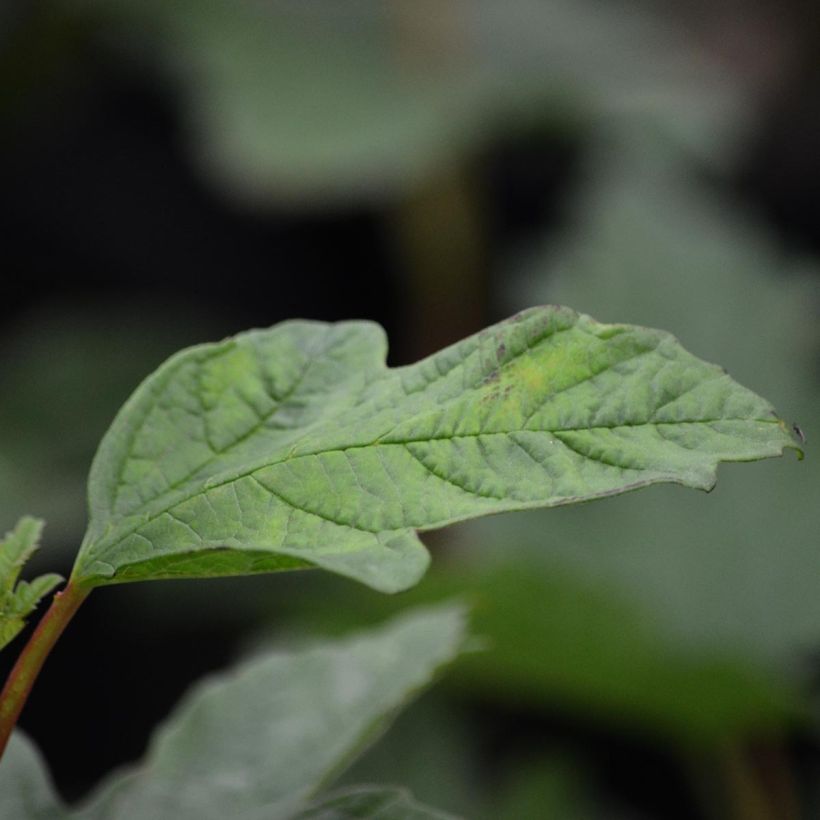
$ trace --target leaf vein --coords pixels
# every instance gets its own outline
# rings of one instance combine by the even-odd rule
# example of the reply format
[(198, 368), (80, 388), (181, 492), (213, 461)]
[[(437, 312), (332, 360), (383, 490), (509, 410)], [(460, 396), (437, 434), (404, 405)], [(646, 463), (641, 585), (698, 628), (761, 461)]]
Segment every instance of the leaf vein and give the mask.
[(446, 483), (454, 486), (460, 490), (470, 495), (487, 498), (495, 500), (506, 500), (506, 495), (496, 495), (489, 493), (479, 491), (460, 483), (450, 476), (439, 472), (430, 466), (420, 457), (412, 451), (406, 444), (404, 448), (409, 455), (426, 470), (429, 474)]

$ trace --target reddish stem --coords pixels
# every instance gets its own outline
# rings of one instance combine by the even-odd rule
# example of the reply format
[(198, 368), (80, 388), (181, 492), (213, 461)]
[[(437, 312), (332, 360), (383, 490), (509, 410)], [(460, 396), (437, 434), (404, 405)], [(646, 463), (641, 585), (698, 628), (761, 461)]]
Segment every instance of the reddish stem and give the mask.
[(91, 590), (77, 587), (70, 582), (63, 591), (56, 593), (48, 610), (39, 623), (10, 673), (0, 696), (0, 755), (1, 757), (35, 681), (47, 657), (68, 623)]

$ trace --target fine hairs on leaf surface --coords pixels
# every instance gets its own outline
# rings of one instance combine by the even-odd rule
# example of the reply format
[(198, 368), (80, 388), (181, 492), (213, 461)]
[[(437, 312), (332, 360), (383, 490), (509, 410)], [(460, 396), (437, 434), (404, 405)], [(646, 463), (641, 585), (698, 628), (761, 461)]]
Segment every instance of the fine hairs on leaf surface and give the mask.
[(316, 566), (353, 578), (383, 591), (400, 591), (418, 582), (430, 559), (415, 532), (490, 513), (562, 505), (612, 495), (662, 481), (708, 490), (714, 485), (717, 463), (779, 456), (787, 446), (798, 449), (789, 430), (766, 401), (733, 381), (723, 370), (689, 355), (668, 333), (634, 326), (601, 324), (562, 306), (531, 308), (408, 367), (387, 368), (384, 332), (375, 323), (292, 321), (180, 352), (149, 377), (126, 403), (103, 440), (92, 467), (89, 485), (90, 523), (71, 578), (78, 587), (169, 577), (224, 576)]
[(0, 769), (0, 820), (142, 820), (146, 818), (174, 818), (178, 820), (221, 820), (233, 816), (271, 820), (282, 818), (381, 818), (385, 820), (445, 820), (450, 816), (420, 805), (405, 790), (377, 787), (361, 787), (316, 797), (364, 748), (375, 740), (391, 715), (432, 680), (437, 671), (455, 658), (465, 645), (465, 619), (462, 607), (449, 605), (415, 610), (365, 633), (289, 652), (265, 652), (195, 686), (153, 738), (145, 759), (136, 767), (115, 774), (78, 809), (67, 809), (55, 796), (42, 761), (22, 732), (14, 735)]

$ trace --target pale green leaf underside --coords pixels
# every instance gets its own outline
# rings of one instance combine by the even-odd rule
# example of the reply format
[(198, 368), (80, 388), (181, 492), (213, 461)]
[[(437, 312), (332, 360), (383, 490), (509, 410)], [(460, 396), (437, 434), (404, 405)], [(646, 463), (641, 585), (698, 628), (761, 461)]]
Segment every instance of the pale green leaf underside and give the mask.
[(404, 789), (392, 787), (361, 786), (349, 788), (328, 796), (298, 815), (294, 820), (457, 820), (454, 816), (420, 804)]
[[(143, 820), (147, 818), (175, 818), (179, 820), (219, 820), (237, 816), (250, 820), (281, 820), (301, 815), (321, 818), (315, 796), (376, 736), (386, 720), (462, 650), (465, 638), (464, 611), (459, 607), (445, 606), (412, 612), (364, 634), (292, 652), (270, 652), (245, 662), (228, 674), (216, 676), (198, 685), (154, 736), (145, 759), (134, 769), (116, 774), (78, 810), (68, 810), (58, 802), (35, 750), (19, 731), (12, 738), (0, 769), (0, 820), (30, 820), (52, 818), (63, 820)], [(392, 811), (335, 815), (393, 820), (446, 817), (425, 809), (403, 794)], [(356, 801), (350, 796), (336, 807), (355, 809)], [(368, 808), (364, 794), (360, 794), (360, 810)], [(371, 792), (370, 808), (376, 808), (376, 792)]]
[(63, 579), (57, 574), (47, 574), (30, 581), (18, 581), (19, 574), (28, 560), (38, 548), (44, 522), (26, 515), (0, 542), (0, 651), (13, 640), (25, 626), (26, 619), (33, 611), (41, 599), (55, 588)]
[(382, 328), (367, 322), (320, 323), (297, 320), (180, 352), (143, 383), (121, 411), (101, 445), (90, 475), (91, 522), (73, 574), (78, 582), (91, 585), (172, 576), (211, 576), (319, 566), (391, 592), (414, 584), (423, 573), (429, 559), (415, 532), (490, 513), (572, 503), (618, 493), (659, 482), (675, 482), (702, 489), (713, 487), (717, 463), (777, 456), (794, 442), (767, 402), (736, 383), (722, 369), (694, 358), (665, 332), (624, 325), (605, 325), (560, 306), (530, 309), (410, 366), (391, 369), (385, 366), (386, 342)]
[(0, 820), (65, 820), (68, 814), (58, 801), (48, 775), (45, 762), (32, 742), (21, 731), (14, 731), (0, 763)]

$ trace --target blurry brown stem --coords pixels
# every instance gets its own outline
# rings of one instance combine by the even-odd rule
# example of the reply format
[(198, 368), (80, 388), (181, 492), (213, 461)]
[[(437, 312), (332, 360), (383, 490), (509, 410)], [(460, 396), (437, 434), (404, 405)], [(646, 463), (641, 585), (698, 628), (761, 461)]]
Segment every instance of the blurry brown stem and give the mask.
[(764, 744), (732, 741), (721, 744), (713, 750), (713, 754), (704, 756), (702, 750), (688, 757), (690, 771), (705, 815), (712, 820), (798, 820), (799, 806), (793, 777), (783, 747), (778, 738), (769, 737)]
[(747, 746), (733, 745), (727, 746), (722, 757), (723, 773), (732, 820), (797, 820), (798, 809), (792, 776), (781, 743), (770, 742), (763, 746)]
[(484, 235), (486, 229), (481, 190), (469, 166), (444, 170), (425, 186), (417, 189), (404, 199), (394, 214), (390, 223), (404, 271), (405, 329), (410, 340), (409, 349), (402, 352), (404, 359), (415, 360), (479, 330), (486, 322), (487, 300), (487, 251)]

